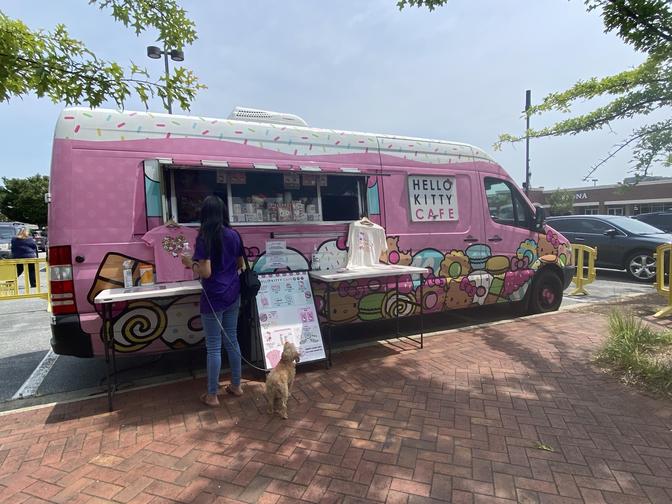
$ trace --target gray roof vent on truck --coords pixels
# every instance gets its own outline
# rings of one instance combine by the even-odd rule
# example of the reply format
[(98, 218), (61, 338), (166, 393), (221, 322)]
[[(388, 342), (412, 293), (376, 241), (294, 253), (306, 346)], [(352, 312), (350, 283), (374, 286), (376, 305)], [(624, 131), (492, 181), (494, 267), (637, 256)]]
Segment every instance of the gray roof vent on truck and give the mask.
[(235, 107), (227, 119), (233, 120), (279, 124), (299, 126), (309, 126), (303, 119), (298, 116), (293, 114), (276, 112), (242, 107)]

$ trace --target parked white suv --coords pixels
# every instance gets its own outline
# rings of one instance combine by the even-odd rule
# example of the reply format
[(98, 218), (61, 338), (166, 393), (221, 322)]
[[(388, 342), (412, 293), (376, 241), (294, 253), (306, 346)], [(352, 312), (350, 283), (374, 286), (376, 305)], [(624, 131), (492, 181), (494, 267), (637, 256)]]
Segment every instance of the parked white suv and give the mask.
[(16, 227), (11, 223), (0, 223), (0, 259), (7, 259), (11, 257), (11, 239), (15, 236), (16, 232)]

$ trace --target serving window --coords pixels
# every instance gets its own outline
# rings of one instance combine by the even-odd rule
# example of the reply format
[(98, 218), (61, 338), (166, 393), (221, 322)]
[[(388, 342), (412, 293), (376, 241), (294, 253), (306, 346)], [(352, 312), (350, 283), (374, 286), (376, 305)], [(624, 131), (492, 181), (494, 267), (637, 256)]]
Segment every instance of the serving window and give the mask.
[(172, 211), (170, 214), (175, 221), (182, 223), (195, 223), (200, 222), (200, 211), (203, 200), (209, 195), (216, 194), (226, 202), (228, 197), (228, 189), (226, 183), (217, 178), (217, 172), (212, 170), (177, 169), (170, 171), (170, 188), (175, 196), (171, 198)]
[(227, 205), (231, 223), (236, 225), (257, 224), (344, 222), (359, 219), (365, 212), (366, 177), (359, 175), (333, 175), (321, 173), (286, 172), (232, 171), (225, 169), (205, 169), (169, 167), (164, 173), (164, 191), (166, 206), (166, 215), (183, 224), (198, 223), (200, 219), (200, 207), (205, 197), (214, 193), (222, 198)]

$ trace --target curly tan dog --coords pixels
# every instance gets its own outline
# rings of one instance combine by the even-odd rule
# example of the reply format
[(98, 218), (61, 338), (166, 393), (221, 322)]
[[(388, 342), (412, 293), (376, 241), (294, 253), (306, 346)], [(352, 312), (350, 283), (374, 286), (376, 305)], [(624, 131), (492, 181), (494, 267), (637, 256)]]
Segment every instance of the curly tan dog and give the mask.
[[(290, 342), (285, 342), (280, 362), (271, 370), (266, 379), (266, 394), (268, 402), (268, 413), (272, 415), (276, 410), (283, 419), (287, 419), (287, 403), (295, 375), (296, 362), (300, 360), (299, 354), (295, 346)], [(280, 402), (280, 407), (276, 409), (276, 401)]]

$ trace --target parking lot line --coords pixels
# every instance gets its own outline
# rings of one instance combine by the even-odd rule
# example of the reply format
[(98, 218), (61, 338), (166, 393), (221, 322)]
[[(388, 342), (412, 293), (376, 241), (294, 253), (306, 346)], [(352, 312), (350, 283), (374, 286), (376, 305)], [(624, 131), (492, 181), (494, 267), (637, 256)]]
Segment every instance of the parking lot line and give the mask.
[(32, 396), (36, 393), (38, 389), (55, 363), (59, 356), (50, 349), (29, 377), (12, 397), (13, 400)]

